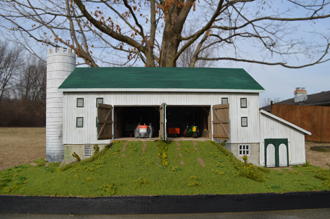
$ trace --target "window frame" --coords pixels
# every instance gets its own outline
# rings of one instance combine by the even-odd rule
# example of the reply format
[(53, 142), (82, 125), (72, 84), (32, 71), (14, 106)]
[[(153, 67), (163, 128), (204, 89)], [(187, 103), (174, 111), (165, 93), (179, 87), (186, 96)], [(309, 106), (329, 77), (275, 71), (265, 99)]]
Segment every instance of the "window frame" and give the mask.
[[(91, 145), (84, 145), (84, 156), (87, 157), (91, 157), (92, 155), (92, 149)], [(86, 151), (89, 153), (88, 155), (86, 152)]]
[[(85, 107), (84, 106), (84, 98), (76, 98), (76, 107), (81, 108)], [(78, 103), (79, 100), (82, 100), (82, 106), (79, 106)]]
[[(221, 99), (221, 104), (228, 104), (228, 97), (224, 97), (222, 98)], [(224, 103), (224, 100), (227, 100), (227, 103)]]
[[(82, 117), (76, 117), (76, 128), (83, 128), (84, 120), (84, 118)], [(81, 119), (81, 126), (78, 126), (78, 119)]]
[[(249, 144), (239, 144), (238, 147), (238, 156), (242, 157), (243, 156), (245, 155), (250, 156), (251, 154), (251, 145)], [(249, 148), (246, 148), (247, 147)], [(241, 152), (243, 153), (240, 153)]]
[[(240, 108), (247, 108), (248, 106), (247, 98), (240, 98)], [(243, 99), (244, 100), (246, 101), (246, 105), (244, 107), (242, 103)]]
[[(249, 127), (248, 126), (248, 117), (241, 117), (241, 127)], [(243, 119), (246, 119), (246, 125), (244, 126), (243, 123)]]
[(96, 98), (96, 108), (98, 104), (98, 100), (101, 99), (102, 99), (102, 103), (100, 104), (103, 104), (104, 100), (104, 98), (102, 97), (98, 97), (100, 98)]

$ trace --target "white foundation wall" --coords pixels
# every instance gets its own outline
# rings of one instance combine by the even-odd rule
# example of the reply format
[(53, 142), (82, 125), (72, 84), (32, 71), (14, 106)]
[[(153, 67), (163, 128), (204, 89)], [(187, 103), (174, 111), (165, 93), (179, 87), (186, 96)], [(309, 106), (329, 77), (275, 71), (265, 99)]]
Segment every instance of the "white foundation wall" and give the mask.
[[(97, 140), (96, 116), (97, 118), (96, 98), (103, 98), (103, 103), (115, 106), (159, 106), (163, 103), (173, 106), (211, 106), (221, 104), (221, 98), (228, 98), (230, 115), (230, 143), (260, 143), (259, 124), (259, 109), (258, 100), (259, 94), (241, 93), (146, 93), (133, 93), (127, 92), (105, 93), (73, 93), (65, 92), (63, 101), (63, 144), (107, 144), (111, 140)], [(84, 123), (82, 128), (76, 128), (76, 117), (83, 117)], [(240, 98), (247, 98), (248, 104), (248, 108), (240, 108)], [(241, 119), (242, 115), (248, 117), (248, 127), (241, 127)], [(84, 107), (76, 107), (77, 98), (84, 98)], [(213, 113), (211, 113), (211, 122), (213, 119)]]
[(289, 165), (300, 165), (306, 163), (305, 142), (305, 135), (301, 132), (278, 121), (274, 119), (260, 113), (260, 132), (261, 136), (260, 151), (260, 165), (265, 167), (265, 148), (264, 139), (283, 139), (287, 138), (288, 140)]

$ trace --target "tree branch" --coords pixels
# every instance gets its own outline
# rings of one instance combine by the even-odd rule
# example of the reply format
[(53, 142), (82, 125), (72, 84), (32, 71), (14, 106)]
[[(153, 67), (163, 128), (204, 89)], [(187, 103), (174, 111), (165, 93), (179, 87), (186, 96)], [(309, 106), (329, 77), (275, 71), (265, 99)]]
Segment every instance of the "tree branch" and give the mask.
[(82, 4), (81, 0), (74, 0), (81, 12), (94, 26), (104, 33), (119, 41), (125, 42), (126, 43), (136, 48), (141, 51), (141, 52), (146, 53), (146, 48), (131, 38), (120, 34), (114, 31), (107, 27), (102, 25), (100, 22), (93, 18), (85, 8), (86, 7)]

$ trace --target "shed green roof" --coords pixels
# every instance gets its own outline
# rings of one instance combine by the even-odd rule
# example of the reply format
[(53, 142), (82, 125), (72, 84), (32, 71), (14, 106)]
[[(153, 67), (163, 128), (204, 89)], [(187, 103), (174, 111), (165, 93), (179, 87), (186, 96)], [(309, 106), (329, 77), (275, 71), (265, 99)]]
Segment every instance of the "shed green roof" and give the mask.
[(192, 89), (196, 90), (200, 89), (233, 90), (250, 90), (255, 92), (264, 91), (264, 88), (247, 73), (244, 69), (234, 68), (173, 68), (165, 67), (161, 68), (131, 67), (105, 67), (91, 68), (76, 68), (66, 79), (59, 88), (65, 90), (77, 90), (98, 89), (102, 90), (107, 89)]

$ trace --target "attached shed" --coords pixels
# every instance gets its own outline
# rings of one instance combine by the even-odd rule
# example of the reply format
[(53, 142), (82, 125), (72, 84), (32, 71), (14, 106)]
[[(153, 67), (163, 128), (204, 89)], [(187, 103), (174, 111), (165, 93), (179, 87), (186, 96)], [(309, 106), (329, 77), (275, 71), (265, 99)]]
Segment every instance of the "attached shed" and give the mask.
[(260, 151), (260, 165), (268, 167), (277, 167), (294, 165), (298, 165), (306, 163), (305, 148), (305, 135), (311, 135), (311, 133), (293, 124), (274, 115), (263, 110), (260, 110), (260, 134), (261, 138)]

